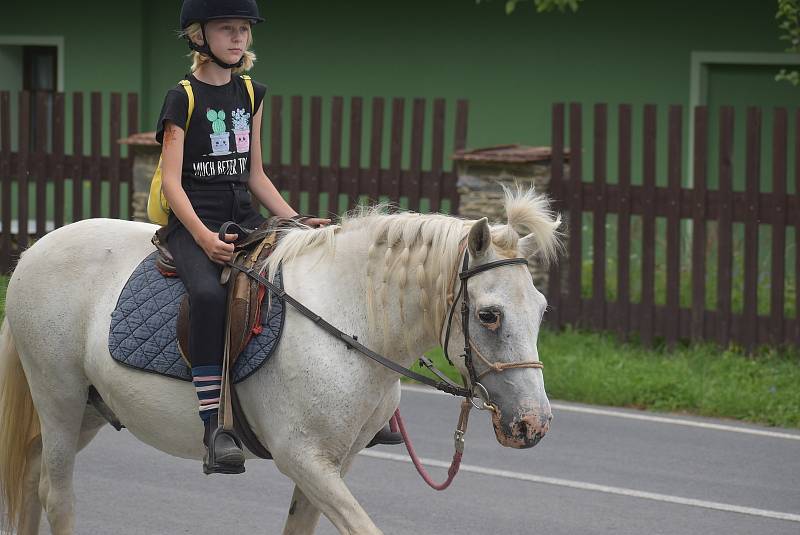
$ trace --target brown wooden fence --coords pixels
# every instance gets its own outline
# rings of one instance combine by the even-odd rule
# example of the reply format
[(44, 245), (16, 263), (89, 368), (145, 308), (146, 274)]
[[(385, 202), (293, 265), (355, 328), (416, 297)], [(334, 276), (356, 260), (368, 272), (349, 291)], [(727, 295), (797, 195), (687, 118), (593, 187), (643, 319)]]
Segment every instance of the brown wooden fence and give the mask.
[[(693, 161), (684, 161), (684, 110), (679, 105), (668, 108), (666, 135), (666, 179), (657, 180), (657, 108), (651, 105), (644, 106), (640, 131), (632, 131), (633, 106), (621, 104), (616, 111), (616, 176), (608, 180), (609, 111), (607, 104), (594, 105), (592, 143), (584, 149), (582, 105), (570, 104), (553, 106), (553, 171), (551, 192), (568, 221), (568, 257), (550, 271), (549, 321), (556, 326), (570, 324), (617, 332), (622, 340), (637, 334), (646, 345), (660, 337), (671, 347), (681, 340), (713, 340), (724, 346), (734, 342), (749, 350), (761, 344), (800, 344), (798, 305), (800, 297), (800, 110), (771, 109), (771, 146), (762, 147), (762, 109), (748, 107), (745, 118), (743, 188), (734, 189), (734, 108), (721, 107), (714, 125), (710, 123), (707, 107), (693, 109)], [(632, 146), (641, 143), (641, 167), (632, 170)], [(772, 160), (768, 177), (761, 181), (762, 153)], [(715, 188), (709, 187), (708, 167), (716, 167)], [(786, 166), (792, 151), (794, 163), (790, 185)], [(591, 174), (584, 172), (583, 163), (588, 155), (593, 161)], [(684, 187), (687, 171), (693, 174), (693, 186)], [(710, 153), (709, 137), (717, 139), (715, 154)], [(657, 262), (656, 248), (662, 242), (662, 262)], [(790, 144), (790, 127), (796, 134)]]
[[(407, 200), (407, 209), (418, 211), (423, 198), (429, 200), (429, 211), (440, 211), (442, 200), (448, 200), (451, 214), (458, 211), (457, 178), (452, 166), (445, 167), (446, 101), (440, 98), (433, 100), (429, 132), (425, 120), (427, 101), (418, 97), (411, 102), (411, 128), (405, 125), (406, 99), (394, 97), (389, 111), (387, 99), (378, 97), (371, 100), (371, 120), (368, 130), (364, 124), (364, 98), (352, 97), (349, 103), (349, 120), (348, 157), (346, 162), (342, 162), (344, 117), (344, 100), (341, 96), (332, 98), (328, 128), (329, 152), (327, 165), (322, 166), (322, 97), (311, 97), (309, 129), (307, 135), (303, 133), (303, 112), (305, 104), (299, 95), (290, 98), (290, 161), (282, 162), (285, 98), (273, 95), (270, 102), (269, 152), (265, 147), (266, 171), (278, 189), (289, 192), (289, 204), (297, 208), (301, 191), (309, 194), (308, 213), (320, 214), (319, 193), (327, 193), (331, 200), (346, 195), (345, 209), (351, 209), (359, 203), (359, 197), (365, 196), (371, 202), (383, 199), (399, 205), (402, 197)], [(466, 147), (468, 102), (460, 99), (456, 104), (454, 120), (453, 151)], [(430, 169), (422, 169), (426, 138), (430, 141)], [(301, 162), (304, 139), (308, 142), (308, 163)], [(365, 168), (361, 166), (363, 150), (369, 150), (369, 165)], [(389, 148), (388, 167), (381, 160), (386, 141)], [(385, 122), (390, 112), (389, 139), (384, 139)], [(327, 214), (339, 213), (338, 204), (328, 204)], [(409, 157), (408, 169), (402, 166), (404, 153)], [(369, 139), (368, 148), (362, 145), (364, 138)]]
[[(467, 135), (468, 103), (462, 100), (454, 106), (452, 148), (445, 145), (446, 105), (444, 98), (432, 101), (432, 118), (426, 126), (427, 100), (418, 98), (410, 102), (410, 126), (406, 126), (406, 99), (392, 98), (389, 109), (385, 98), (372, 98), (369, 129), (364, 126), (364, 98), (352, 97), (349, 103), (349, 122), (345, 125), (344, 98), (333, 97), (327, 122), (328, 161), (322, 165), (322, 97), (313, 97), (306, 104), (300, 96), (290, 97), (290, 108), (285, 115), (284, 97), (272, 96), (269, 102), (269, 121), (264, 128), (266, 170), (277, 187), (288, 193), (290, 205), (300, 207), (300, 192), (308, 193), (306, 211), (313, 213), (337, 213), (342, 209), (352, 209), (363, 196), (369, 202), (385, 200), (419, 211), (421, 199), (428, 199), (428, 210), (440, 212), (443, 200), (449, 202), (449, 212), (457, 213), (456, 176), (451, 165), (445, 168), (445, 151), (465, 148)], [(132, 159), (120, 155), (122, 96), (117, 93), (110, 94), (109, 115), (103, 119), (103, 96), (95, 91), (90, 96), (89, 151), (84, 148), (84, 93), (73, 93), (70, 118), (65, 112), (65, 95), (19, 93), (17, 151), (11, 151), (11, 133), (10, 92), (0, 92), (0, 225), (0, 274), (12, 270), (18, 252), (51, 229), (87, 217), (118, 217), (122, 214), (132, 214)], [(130, 136), (139, 131), (137, 94), (127, 94), (127, 131)], [(288, 163), (282, 160), (284, 123), (288, 123), (290, 142)], [(384, 166), (384, 122), (389, 114), (388, 163)], [(36, 138), (31, 149), (31, 106), (37, 106)], [(69, 118), (71, 127), (72, 153), (66, 154), (65, 141)], [(309, 130), (304, 132), (303, 111), (309, 103)], [(430, 165), (423, 169), (426, 139), (430, 148)], [(369, 166), (362, 167), (362, 150), (369, 150)], [(49, 102), (52, 98), (52, 123), (44, 111)], [(319, 198), (327, 193), (328, 206), (322, 211)], [(33, 205), (34, 224), (29, 225), (29, 205)], [(127, 196), (121, 200), (120, 186), (127, 184)], [(108, 139), (108, 154), (103, 154), (103, 135)], [(84, 206), (84, 189), (90, 189), (88, 206)], [(52, 150), (46, 150), (48, 130), (52, 138)], [(308, 142), (308, 159), (303, 161), (303, 145)], [(343, 144), (344, 126), (349, 130), (349, 139)], [(345, 162), (341, 157), (345, 145), (349, 153)], [(362, 138), (370, 139), (368, 147), (362, 148)], [(71, 191), (65, 191), (65, 183), (71, 183)]]
[[(12, 268), (17, 252), (28, 246), (31, 240), (43, 236), (49, 228), (57, 228), (68, 222), (90, 217), (101, 217), (102, 183), (108, 183), (107, 216), (118, 218), (121, 212), (120, 189), (123, 183), (131, 184), (131, 160), (121, 157), (117, 140), (121, 137), (122, 111), (122, 94), (111, 93), (106, 133), (110, 149), (107, 155), (102, 155), (103, 133), (103, 98), (100, 92), (92, 92), (89, 97), (90, 114), (89, 129), (91, 143), (88, 152), (84, 148), (84, 93), (76, 92), (71, 95), (71, 126), (72, 148), (69, 155), (65, 146), (67, 123), (65, 108), (67, 96), (63, 93), (54, 94), (22, 92), (18, 94), (17, 151), (11, 152), (11, 127), (10, 92), (0, 92), (0, 194), (2, 198), (0, 246), (0, 273), (6, 273)], [(127, 131), (132, 134), (138, 130), (138, 98), (136, 94), (127, 94)], [(17, 194), (13, 204), (17, 211), (16, 230), (12, 226), (12, 188), (15, 184)], [(48, 221), (48, 184), (52, 184), (52, 221)], [(88, 208), (84, 206), (84, 189), (86, 183), (90, 184), (90, 200)], [(34, 205), (34, 226), (29, 225), (29, 204)], [(30, 124), (31, 106), (36, 108), (36, 124)], [(32, 126), (36, 134), (32, 148), (30, 136)], [(52, 119), (48, 120), (47, 107), (52, 104)], [(71, 180), (71, 191), (65, 191), (65, 182)], [(52, 149), (47, 151), (49, 132), (52, 142)], [(71, 214), (64, 213), (66, 205), (71, 205)]]

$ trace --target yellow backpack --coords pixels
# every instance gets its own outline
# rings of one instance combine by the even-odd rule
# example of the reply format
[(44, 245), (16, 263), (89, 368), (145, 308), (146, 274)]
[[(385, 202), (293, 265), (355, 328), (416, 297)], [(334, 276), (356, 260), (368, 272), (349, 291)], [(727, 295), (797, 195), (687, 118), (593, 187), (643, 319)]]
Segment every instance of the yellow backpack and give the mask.
[[(162, 158), (161, 156), (152, 178), (147, 206), (147, 215), (151, 222), (162, 226), (167, 224), (170, 208), (167, 200), (163, 193), (162, 186)], [(195, 103), (193, 91), (190, 82), (184, 79), (179, 82), (183, 87), (187, 94), (188, 98), (188, 111), (185, 132), (188, 132), (189, 123), (193, 112)], [(244, 81), (247, 89), (251, 104), (251, 111), (253, 118), (255, 114), (254, 103), (254, 91), (251, 78), (247, 75), (240, 75)]]

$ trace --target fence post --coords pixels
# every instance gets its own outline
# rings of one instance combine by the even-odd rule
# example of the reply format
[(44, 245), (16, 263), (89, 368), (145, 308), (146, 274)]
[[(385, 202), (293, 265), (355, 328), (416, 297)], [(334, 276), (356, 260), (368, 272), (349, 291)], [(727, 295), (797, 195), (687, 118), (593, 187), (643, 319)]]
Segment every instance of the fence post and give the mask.
[(608, 128), (607, 111), (607, 104), (595, 104), (594, 111), (594, 151), (593, 188), (594, 198), (592, 243), (592, 308), (590, 324), (599, 330), (605, 329), (609, 323), (606, 314), (606, 242), (607, 205), (608, 201), (607, 190), (607, 132)]
[[(555, 103), (552, 108), (551, 140), (552, 146), (551, 179), (549, 186), (549, 190), (553, 200), (553, 207), (557, 212), (562, 212), (566, 205), (564, 201), (564, 175), (565, 153), (564, 139), (565, 131), (565, 108), (563, 103)], [(547, 318), (552, 326), (557, 329), (561, 327), (564, 321), (562, 310), (562, 270), (559, 258), (550, 268), (547, 287), (547, 297), (550, 311)]]
[(653, 342), (655, 326), (654, 314), (655, 310), (655, 280), (656, 192), (656, 106), (649, 104), (645, 106), (644, 117), (643, 175), (642, 260), (642, 290), (639, 327), (643, 344), (650, 347)]
[(668, 160), (667, 213), (667, 254), (666, 315), (664, 325), (664, 333), (668, 348), (673, 349), (676, 345), (681, 333), (680, 310), (680, 298), (681, 248), (680, 239), (681, 209), (680, 202), (682, 182), (681, 168), (683, 160), (682, 156), (683, 108), (679, 106), (670, 106), (668, 118)]
[(0, 91), (0, 196), (2, 200), (0, 206), (0, 225), (2, 225), (2, 232), (0, 232), (0, 273), (8, 273), (12, 268), (11, 211), (11, 197), (12, 185), (11, 168), (10, 91)]
[(731, 341), (732, 297), (733, 243), (732, 235), (733, 217), (733, 184), (732, 165), (733, 159), (734, 111), (733, 107), (725, 106), (720, 109), (719, 126), (719, 173), (717, 227), (718, 236), (717, 299), (717, 341), (723, 347), (727, 347)]
[(632, 161), (632, 107), (628, 104), (621, 104), (618, 109), (619, 126), (618, 139), (618, 167), (619, 171), (618, 186), (618, 193), (617, 264), (617, 301), (616, 306), (617, 332), (619, 341), (627, 341), (631, 323), (631, 294), (630, 290), (631, 256), (631, 206), (632, 202), (631, 185)]
[(707, 204), (708, 144), (708, 109), (704, 107), (697, 107), (693, 110), (694, 116), (694, 150), (693, 173), (694, 181), (692, 193), (692, 287), (691, 322), (690, 334), (693, 341), (699, 341), (709, 336), (707, 324), (705, 318), (706, 284), (706, 268), (712, 264), (706, 260), (706, 244), (707, 236), (706, 223), (708, 216)]
[(785, 336), (784, 315), (786, 260), (786, 229), (787, 221), (786, 214), (788, 114), (786, 108), (775, 108), (774, 113), (772, 144), (772, 187), (775, 203), (772, 215), (771, 293), (770, 300), (770, 342), (775, 345), (784, 344), (786, 340)]
[(17, 241), (17, 252), (15, 256), (28, 247), (29, 243), (29, 181), (28, 172), (29, 168), (30, 132), (30, 114), (31, 96), (30, 92), (24, 91), (19, 94), (19, 108), (18, 148), (17, 172), (18, 188), (18, 218)]

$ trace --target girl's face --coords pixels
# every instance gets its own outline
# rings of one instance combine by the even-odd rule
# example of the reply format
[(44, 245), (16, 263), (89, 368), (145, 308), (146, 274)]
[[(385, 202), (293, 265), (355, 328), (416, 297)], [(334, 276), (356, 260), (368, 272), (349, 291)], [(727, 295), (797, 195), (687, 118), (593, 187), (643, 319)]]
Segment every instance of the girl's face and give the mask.
[(227, 63), (237, 63), (242, 57), (250, 42), (251, 32), (251, 22), (245, 19), (220, 19), (210, 21), (206, 24), (205, 31), (209, 46), (214, 54), (223, 61)]

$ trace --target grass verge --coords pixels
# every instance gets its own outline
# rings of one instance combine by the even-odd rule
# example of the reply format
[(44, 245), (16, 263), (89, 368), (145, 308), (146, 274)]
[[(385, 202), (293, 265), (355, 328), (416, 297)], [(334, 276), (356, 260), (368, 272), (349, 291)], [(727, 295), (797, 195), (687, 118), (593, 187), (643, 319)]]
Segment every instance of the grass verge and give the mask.
[[(662, 349), (648, 350), (633, 344), (620, 344), (614, 335), (567, 330), (560, 332), (546, 330), (541, 333), (539, 344), (540, 357), (545, 366), (545, 384), (551, 399), (662, 411), (679, 412), (712, 417), (730, 418), (773, 426), (800, 428), (800, 357), (797, 352), (765, 350), (753, 357), (748, 357), (735, 347), (724, 351), (710, 344), (700, 344), (669, 351)], [(446, 362), (440, 350), (429, 352), (429, 357), (453, 378), (458, 374)]]

